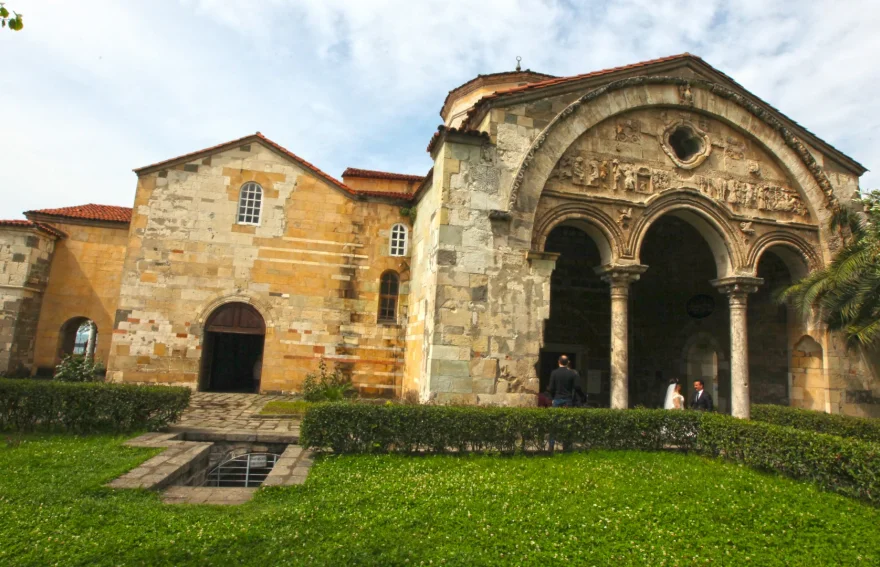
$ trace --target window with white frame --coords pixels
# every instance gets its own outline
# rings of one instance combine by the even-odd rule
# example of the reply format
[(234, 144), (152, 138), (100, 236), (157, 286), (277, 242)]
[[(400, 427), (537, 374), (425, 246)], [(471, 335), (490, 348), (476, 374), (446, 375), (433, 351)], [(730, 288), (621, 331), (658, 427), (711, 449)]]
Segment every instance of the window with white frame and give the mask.
[(248, 182), (241, 187), (240, 194), (237, 221), (240, 224), (246, 224), (259, 225), (261, 212), (263, 191), (260, 185), (254, 182)]
[(407, 227), (402, 224), (396, 224), (391, 228), (390, 249), (390, 256), (405, 256), (407, 252), (407, 238), (408, 234)]

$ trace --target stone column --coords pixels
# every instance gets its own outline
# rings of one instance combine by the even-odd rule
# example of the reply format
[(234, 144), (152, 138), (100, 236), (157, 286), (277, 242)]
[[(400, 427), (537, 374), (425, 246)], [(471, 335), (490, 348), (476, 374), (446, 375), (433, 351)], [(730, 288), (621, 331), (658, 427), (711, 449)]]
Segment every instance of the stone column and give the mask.
[(85, 357), (90, 360), (94, 360), (96, 345), (97, 329), (94, 321), (89, 321), (89, 334), (86, 347)]
[(596, 270), (610, 286), (611, 300), (611, 387), (610, 404), (612, 409), (628, 409), (628, 305), (630, 284), (638, 280), (640, 276), (648, 267), (643, 265), (627, 265), (625, 266), (604, 266)]
[(750, 417), (749, 371), (748, 354), (747, 309), (747, 298), (749, 293), (754, 293), (765, 280), (754, 277), (729, 277), (713, 280), (709, 282), (721, 292), (729, 296), (731, 353), (730, 363), (731, 381), (731, 412), (734, 417), (745, 419)]

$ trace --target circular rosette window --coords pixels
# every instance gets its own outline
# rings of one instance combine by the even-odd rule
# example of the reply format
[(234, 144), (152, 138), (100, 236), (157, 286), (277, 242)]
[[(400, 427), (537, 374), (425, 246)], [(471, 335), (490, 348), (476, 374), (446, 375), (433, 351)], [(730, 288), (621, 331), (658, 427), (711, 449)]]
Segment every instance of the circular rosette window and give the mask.
[(685, 169), (694, 169), (703, 163), (711, 153), (711, 143), (707, 134), (690, 123), (683, 121), (679, 121), (667, 127), (661, 137), (661, 144), (666, 154), (670, 157), (677, 167)]

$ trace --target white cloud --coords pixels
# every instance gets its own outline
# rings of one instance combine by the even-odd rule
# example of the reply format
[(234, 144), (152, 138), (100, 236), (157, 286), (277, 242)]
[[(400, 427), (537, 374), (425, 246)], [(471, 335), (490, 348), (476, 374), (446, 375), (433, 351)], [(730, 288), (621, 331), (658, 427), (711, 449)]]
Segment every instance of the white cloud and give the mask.
[[(880, 53), (879, 14), (874, 2), (761, 2), (629, 0), (611, 3), (487, 0), (481, 2), (381, 0), (262, 0), (245, 4), (228, 0), (192, 0), (147, 2), (6, 0), (25, 15), (26, 28), (20, 33), (0, 33), (0, 53), (4, 54), (0, 85), (3, 118), (0, 122), (0, 185), (4, 190), (0, 218), (13, 218), (26, 209), (96, 202), (130, 205), (136, 181), (130, 169), (259, 130), (336, 176), (348, 165), (420, 173), (431, 165), (423, 149), (440, 119), (437, 113), (448, 91), (477, 74), (513, 68), (517, 54), (532, 69), (559, 75), (576, 74), (690, 50), (869, 168), (880, 150), (880, 99), (872, 92), (880, 77), (875, 61)], [(863, 176), (862, 187), (880, 186), (880, 173)]]

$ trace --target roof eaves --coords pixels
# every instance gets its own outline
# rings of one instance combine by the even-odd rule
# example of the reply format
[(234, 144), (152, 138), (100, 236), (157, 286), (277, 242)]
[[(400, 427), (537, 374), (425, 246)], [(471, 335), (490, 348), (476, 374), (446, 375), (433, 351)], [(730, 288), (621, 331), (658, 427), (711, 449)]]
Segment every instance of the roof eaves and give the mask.
[(423, 176), (408, 174), (404, 174), (362, 169), (349, 167), (343, 172), (342, 177), (344, 178), (349, 177), (360, 178), (379, 179), (398, 180), (420, 182), (425, 178)]
[(434, 150), (442, 140), (451, 135), (457, 135), (489, 139), (489, 134), (480, 130), (448, 127), (444, 125), (440, 125), (432, 136), (426, 149), (427, 153), (433, 153)]

